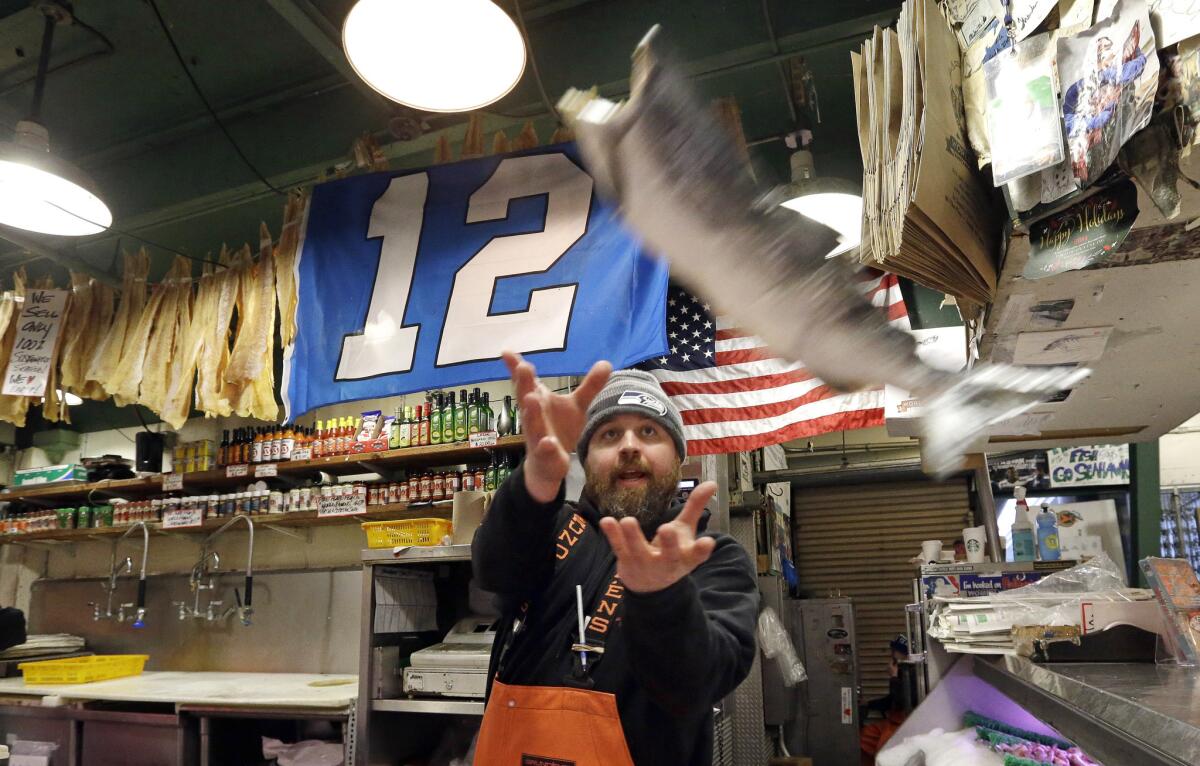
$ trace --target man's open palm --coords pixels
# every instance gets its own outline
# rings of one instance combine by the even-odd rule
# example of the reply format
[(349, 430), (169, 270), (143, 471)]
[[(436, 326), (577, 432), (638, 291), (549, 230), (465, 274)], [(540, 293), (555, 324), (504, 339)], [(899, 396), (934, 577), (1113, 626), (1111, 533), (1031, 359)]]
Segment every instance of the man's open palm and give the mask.
[(616, 519), (609, 517), (601, 519), (600, 525), (617, 557), (618, 563), (617, 573), (625, 587), (634, 592), (645, 593), (663, 590), (687, 576), (710, 556), (715, 546), (713, 537), (697, 537), (697, 527), (705, 506), (718, 488), (713, 481), (702, 483), (693, 490), (680, 514), (673, 520), (659, 527), (653, 541), (648, 543), (638, 521), (632, 518)]
[(502, 355), (514, 383), (526, 444), (526, 456), (524, 467), (527, 491), (538, 502), (548, 502), (556, 496), (569, 468), (569, 453), (575, 446), (585, 426), (587, 409), (607, 381), (612, 369), (608, 361), (597, 362), (577, 388), (569, 394), (555, 394), (538, 380), (534, 366), (516, 353), (505, 351)]

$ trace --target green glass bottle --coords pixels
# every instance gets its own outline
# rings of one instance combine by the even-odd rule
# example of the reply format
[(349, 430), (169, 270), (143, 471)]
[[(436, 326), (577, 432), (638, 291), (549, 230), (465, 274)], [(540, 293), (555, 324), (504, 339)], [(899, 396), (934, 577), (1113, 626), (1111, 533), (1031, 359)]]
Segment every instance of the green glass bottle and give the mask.
[(457, 442), (464, 442), (468, 439), (467, 416), (468, 405), (466, 389), (461, 389), (458, 404), (454, 411), (454, 440)]
[(488, 431), (494, 430), (495, 426), (495, 414), (490, 405), (490, 394), (485, 392), (483, 395), (483, 402), (481, 406), (481, 430)]
[(454, 442), (454, 434), (455, 393), (451, 391), (444, 401), (444, 407), (442, 411), (442, 444), (448, 444)]
[(480, 430), (479, 425), (479, 407), (480, 397), (479, 388), (475, 388), (470, 397), (467, 409), (467, 422), (468, 434), (476, 433)]
[(430, 444), (438, 444), (442, 443), (443, 428), (443, 398), (441, 393), (436, 393), (434, 397), (432, 409), (430, 417)]
[(497, 471), (498, 471), (495, 454), (493, 454), (489, 465), (485, 472), (485, 490), (490, 491), (494, 491), (497, 486)]

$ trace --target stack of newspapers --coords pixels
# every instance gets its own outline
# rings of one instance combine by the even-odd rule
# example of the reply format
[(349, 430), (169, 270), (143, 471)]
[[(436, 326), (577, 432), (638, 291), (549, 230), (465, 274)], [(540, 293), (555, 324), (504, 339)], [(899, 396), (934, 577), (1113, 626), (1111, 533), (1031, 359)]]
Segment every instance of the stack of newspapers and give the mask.
[(864, 162), (864, 218), (859, 258), (864, 264), (904, 276), (954, 297), (965, 316), (976, 315), (993, 297), (997, 279), (996, 258), (1001, 227), (1001, 209), (980, 177), (966, 135), (958, 41), (934, 0), (906, 0), (895, 29), (877, 29), (852, 57), (860, 146)]

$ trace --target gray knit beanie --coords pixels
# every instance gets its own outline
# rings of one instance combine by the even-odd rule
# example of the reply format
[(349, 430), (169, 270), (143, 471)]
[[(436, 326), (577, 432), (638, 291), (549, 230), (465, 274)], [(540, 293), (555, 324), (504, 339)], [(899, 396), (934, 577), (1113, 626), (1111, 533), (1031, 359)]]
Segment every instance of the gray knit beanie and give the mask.
[(585, 462), (591, 437), (601, 424), (619, 414), (634, 414), (644, 416), (656, 421), (668, 432), (674, 443), (681, 462), (687, 455), (682, 419), (678, 410), (663, 390), (657, 379), (650, 372), (628, 369), (613, 372), (604, 387), (592, 401), (587, 411), (587, 420), (577, 446), (577, 453), (580, 461)]

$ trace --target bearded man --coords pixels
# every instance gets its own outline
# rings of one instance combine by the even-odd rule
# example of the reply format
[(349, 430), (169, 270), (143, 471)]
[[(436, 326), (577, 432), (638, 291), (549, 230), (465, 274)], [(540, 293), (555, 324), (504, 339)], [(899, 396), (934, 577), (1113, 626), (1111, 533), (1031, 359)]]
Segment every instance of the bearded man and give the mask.
[[(520, 407), (526, 443), (526, 460), (498, 490), (472, 545), (473, 563), (478, 585), (501, 596), (505, 614), (493, 649), (488, 700), (474, 761), (489, 766), (708, 766), (712, 759), (712, 706), (745, 679), (754, 657), (758, 598), (755, 570), (746, 551), (728, 535), (705, 532), (708, 516), (704, 506), (717, 490), (713, 482), (702, 482), (682, 504), (675, 501), (686, 444), (680, 415), (652, 374), (629, 370), (610, 373), (610, 364), (599, 362), (571, 395), (555, 395), (539, 382), (532, 364), (506, 352)], [(575, 447), (587, 481), (578, 504), (563, 500), (571, 446)]]

